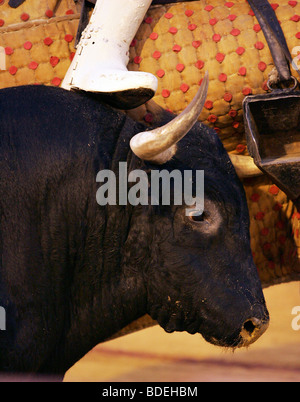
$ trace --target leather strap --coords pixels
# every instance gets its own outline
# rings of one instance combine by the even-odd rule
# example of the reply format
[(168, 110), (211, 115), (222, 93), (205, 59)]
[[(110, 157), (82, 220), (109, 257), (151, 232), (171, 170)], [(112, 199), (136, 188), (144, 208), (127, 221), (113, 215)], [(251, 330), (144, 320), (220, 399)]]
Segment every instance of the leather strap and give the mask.
[(281, 82), (291, 81), (290, 63), (292, 62), (292, 57), (289, 51), (284, 34), (282, 30), (274, 10), (273, 9), (267, 0), (247, 0), (259, 22), (268, 44)]

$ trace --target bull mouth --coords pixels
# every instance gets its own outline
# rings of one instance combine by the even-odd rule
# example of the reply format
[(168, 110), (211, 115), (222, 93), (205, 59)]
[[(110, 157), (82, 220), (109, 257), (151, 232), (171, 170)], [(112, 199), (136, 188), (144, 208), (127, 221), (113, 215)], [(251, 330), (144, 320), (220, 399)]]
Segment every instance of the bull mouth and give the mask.
[(227, 327), (224, 334), (220, 333), (220, 322), (219, 326), (202, 317), (191, 317), (187, 318), (183, 311), (172, 313), (163, 310), (155, 311), (155, 314), (150, 314), (152, 319), (156, 320), (161, 327), (168, 333), (179, 332), (187, 332), (192, 335), (199, 334), (208, 342), (216, 346), (234, 349), (248, 347), (257, 341), (267, 330), (269, 326), (269, 315), (267, 311), (256, 312), (255, 316), (252, 317), (240, 322), (240, 324), (236, 324), (235, 329), (231, 327), (232, 333)]
[(206, 341), (216, 346), (227, 348), (238, 349), (248, 347), (257, 341), (267, 330), (269, 326), (269, 320), (260, 321), (256, 318), (252, 318), (246, 321), (243, 326), (241, 332), (237, 336), (230, 338), (220, 339), (222, 340), (216, 338), (212, 336), (208, 336), (202, 335)]
[(232, 340), (226, 339), (218, 339), (212, 336), (206, 336), (202, 334), (201, 334), (205, 340), (206, 341), (211, 344), (215, 346), (224, 348), (233, 349), (241, 348), (242, 346), (242, 337), (240, 336)]

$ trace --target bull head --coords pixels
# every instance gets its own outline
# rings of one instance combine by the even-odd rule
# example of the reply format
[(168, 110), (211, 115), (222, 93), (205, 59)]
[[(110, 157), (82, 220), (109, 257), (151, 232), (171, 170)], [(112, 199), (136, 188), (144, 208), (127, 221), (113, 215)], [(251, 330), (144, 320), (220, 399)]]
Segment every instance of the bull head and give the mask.
[[(182, 113), (167, 124), (154, 130), (139, 133), (131, 139), (130, 146), (133, 153), (141, 159), (155, 165), (183, 166), (205, 170), (205, 209), (203, 215), (186, 217), (179, 207), (170, 221), (160, 222), (165, 219), (164, 215), (152, 218), (159, 224), (164, 226), (164, 232), (169, 236), (167, 244), (163, 235), (158, 241), (156, 260), (160, 260), (159, 252), (169, 256), (167, 260), (163, 257), (157, 266), (151, 269), (151, 276), (146, 282), (154, 284), (148, 287), (148, 313), (168, 332), (186, 330), (191, 333), (200, 332), (209, 342), (222, 346), (247, 346), (257, 340), (268, 328), (268, 316), (257, 271), (251, 255), (249, 229), (249, 215), (243, 187), (233, 169), (228, 156), (215, 132), (202, 125), (195, 126), (206, 100), (209, 79), (206, 73), (201, 86), (193, 101)], [(161, 270), (173, 271), (174, 278), (178, 278), (178, 283), (164, 294), (169, 284), (163, 283), (157, 272)], [(207, 280), (209, 284), (204, 290), (201, 285)], [(171, 251), (167, 252), (170, 244), (175, 244)], [(181, 268), (188, 267), (189, 275)], [(188, 148), (191, 155), (185, 155)], [(172, 299), (176, 302), (172, 308)], [(236, 312), (240, 309), (240, 317)], [(192, 298), (193, 292), (197, 297)]]

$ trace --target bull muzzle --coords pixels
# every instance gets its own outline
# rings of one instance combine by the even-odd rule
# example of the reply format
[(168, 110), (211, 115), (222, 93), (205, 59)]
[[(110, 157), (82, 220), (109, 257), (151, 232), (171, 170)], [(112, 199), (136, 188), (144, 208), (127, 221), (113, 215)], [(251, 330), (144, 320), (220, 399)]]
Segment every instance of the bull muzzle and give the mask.
[(244, 322), (240, 335), (241, 340), (238, 346), (239, 348), (243, 347), (247, 347), (258, 340), (261, 336), (265, 333), (269, 326), (269, 319), (267, 318), (260, 319), (260, 318), (253, 317), (249, 319)]
[(234, 317), (231, 317), (227, 323), (229, 331), (224, 331), (223, 334), (218, 333), (218, 337), (212, 336), (207, 336), (201, 331), (202, 334), (207, 341), (217, 346), (235, 349), (238, 348), (248, 347), (259, 339), (267, 330), (269, 326), (269, 314), (267, 310), (263, 308), (256, 310), (256, 314), (253, 310), (252, 315), (244, 321), (242, 319), (239, 324), (234, 323)]

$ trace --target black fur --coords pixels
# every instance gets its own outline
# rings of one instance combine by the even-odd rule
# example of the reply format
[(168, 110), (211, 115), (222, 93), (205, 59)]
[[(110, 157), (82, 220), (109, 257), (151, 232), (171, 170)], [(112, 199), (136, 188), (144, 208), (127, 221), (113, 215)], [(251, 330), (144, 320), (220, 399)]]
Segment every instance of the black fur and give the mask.
[[(97, 184), (96, 175), (102, 169), (112, 169), (117, 172), (119, 161), (127, 161), (130, 170), (142, 169), (148, 172), (159, 167), (141, 161), (130, 151), (129, 142), (133, 135), (147, 128), (126, 116), (86, 96), (51, 87), (29, 86), (1, 90), (0, 95), (0, 304), (7, 311), (7, 331), (0, 331), (0, 371), (57, 374), (62, 374), (92, 348), (144, 314), (149, 313), (169, 332), (186, 330), (192, 333), (200, 332), (207, 340), (226, 346), (235, 346), (239, 340), (239, 333), (245, 320), (255, 315), (267, 319), (267, 313), (259, 279), (251, 255), (249, 236), (249, 219), (244, 191), (225, 151), (215, 132), (198, 123), (179, 144), (176, 156), (162, 168), (205, 170), (206, 225), (193, 224), (185, 214), (185, 207), (99, 206), (96, 201)], [(220, 227), (213, 235), (209, 229), (215, 222), (216, 216), (221, 217)], [(162, 118), (162, 124), (174, 117), (166, 112)]]

